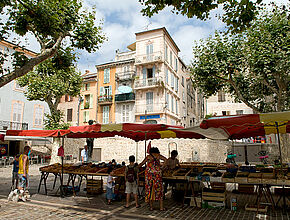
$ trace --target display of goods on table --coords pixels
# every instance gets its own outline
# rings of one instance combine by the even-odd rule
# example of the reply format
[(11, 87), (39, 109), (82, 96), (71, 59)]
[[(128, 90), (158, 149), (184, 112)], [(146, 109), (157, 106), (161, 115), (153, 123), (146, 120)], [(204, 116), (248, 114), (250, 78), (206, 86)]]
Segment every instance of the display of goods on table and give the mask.
[(122, 166), (124, 167), (116, 168), (113, 172), (114, 176), (124, 176), (125, 174), (126, 166)]
[(250, 173), (248, 177), (248, 183), (262, 183), (262, 173), (256, 172), (258, 173)]
[(174, 170), (173, 177), (176, 179), (186, 179), (186, 176), (191, 172), (191, 168), (181, 168), (177, 169), (175, 172)]
[(277, 184), (277, 181), (275, 177), (275, 175), (272, 171), (272, 173), (262, 173), (262, 183), (265, 184)]
[(175, 172), (175, 170), (171, 170), (167, 169), (168, 170), (164, 170), (162, 174), (163, 177), (172, 177), (174, 172)]
[(219, 171), (218, 171), (211, 173), (210, 180), (212, 182), (222, 182), (222, 177), (223, 173)]
[(249, 172), (244, 172), (238, 171), (235, 178), (235, 182), (238, 183), (248, 183), (248, 180)]
[(235, 181), (235, 176), (236, 174), (232, 172), (225, 172), (222, 177), (222, 180), (223, 182), (227, 182), (232, 183), (230, 182), (234, 183)]

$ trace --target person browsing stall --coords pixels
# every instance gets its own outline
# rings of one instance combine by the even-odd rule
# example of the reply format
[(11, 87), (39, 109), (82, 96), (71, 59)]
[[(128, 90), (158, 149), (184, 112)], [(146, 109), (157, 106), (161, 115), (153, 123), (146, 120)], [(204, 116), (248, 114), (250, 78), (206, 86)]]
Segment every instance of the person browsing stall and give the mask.
[(16, 155), (14, 158), (13, 164), (12, 179), (12, 184), (11, 189), (16, 189), (18, 186), (18, 178), (19, 162), (19, 155)]
[(85, 145), (83, 150), (81, 152), (81, 162), (84, 163), (88, 162), (88, 149), (87, 145)]
[(113, 169), (114, 168), (110, 167), (108, 169), (108, 175), (106, 189), (106, 194), (107, 204), (110, 205), (111, 205), (113, 197), (113, 186), (114, 182), (113, 175)]
[(29, 161), (28, 154), (31, 148), (29, 147), (31, 146), (25, 146), (24, 149), (24, 153), (19, 156), (19, 165), (18, 176), (20, 184), (19, 185), (19, 190), (25, 190), (27, 186), (28, 173), (29, 167)]
[(135, 156), (133, 155), (132, 154), (129, 158), (129, 164), (130, 165), (126, 166), (125, 172), (125, 176), (126, 190), (125, 189), (126, 197), (126, 203), (125, 208), (129, 208), (130, 197), (131, 193), (133, 193), (135, 200), (136, 208), (139, 208), (140, 206), (138, 203), (138, 174), (139, 170), (137, 166), (135, 166)]

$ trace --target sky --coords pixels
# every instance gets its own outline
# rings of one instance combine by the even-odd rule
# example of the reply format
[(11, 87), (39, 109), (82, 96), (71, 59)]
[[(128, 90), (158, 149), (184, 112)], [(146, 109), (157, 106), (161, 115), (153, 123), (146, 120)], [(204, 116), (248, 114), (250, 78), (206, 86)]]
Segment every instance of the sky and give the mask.
[[(108, 62), (113, 61), (117, 48), (121, 51), (128, 51), (127, 46), (134, 42), (135, 42), (135, 33), (147, 30), (165, 27), (173, 39), (180, 49), (179, 57), (187, 64), (190, 64), (191, 59), (193, 58), (192, 49), (196, 41), (206, 38), (213, 34), (217, 30), (221, 30), (225, 28), (225, 24), (216, 18), (215, 14), (221, 14), (223, 10), (217, 9), (211, 12), (211, 19), (204, 21), (199, 20), (195, 18), (190, 19), (185, 16), (175, 14), (170, 12), (170, 7), (149, 18), (142, 15), (141, 10), (143, 6), (136, 0), (83, 0), (83, 4), (84, 10), (90, 10), (95, 7), (96, 13), (96, 24), (102, 23), (103, 30), (108, 40), (100, 46), (102, 47), (95, 53), (89, 53), (83, 50), (77, 51), (79, 58), (77, 65), (78, 69), (83, 73), (88, 69), (92, 72), (96, 72), (96, 65)], [(31, 35), (27, 35), (22, 41), (21, 45), (26, 47), (31, 50), (39, 52), (40, 47), (35, 38)], [(289, 0), (278, 0), (285, 3)], [(10, 41), (13, 36), (11, 36)]]

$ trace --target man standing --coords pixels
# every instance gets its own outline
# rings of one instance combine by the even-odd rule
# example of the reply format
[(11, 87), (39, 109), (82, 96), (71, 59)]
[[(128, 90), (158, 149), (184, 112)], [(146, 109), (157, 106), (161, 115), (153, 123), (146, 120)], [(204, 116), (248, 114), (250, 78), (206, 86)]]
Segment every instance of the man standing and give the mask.
[(85, 145), (83, 150), (81, 152), (81, 162), (84, 163), (88, 162), (88, 149), (87, 145)]

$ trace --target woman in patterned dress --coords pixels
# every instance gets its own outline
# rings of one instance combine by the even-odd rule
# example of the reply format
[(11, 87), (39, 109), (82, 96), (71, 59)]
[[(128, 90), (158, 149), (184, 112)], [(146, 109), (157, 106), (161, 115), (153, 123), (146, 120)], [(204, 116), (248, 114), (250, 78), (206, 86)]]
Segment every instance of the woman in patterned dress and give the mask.
[(163, 193), (162, 174), (162, 170), (160, 162), (160, 160), (166, 161), (167, 160), (164, 156), (160, 155), (159, 149), (155, 147), (152, 147), (149, 152), (149, 155), (140, 163), (139, 167), (141, 167), (147, 162), (146, 166), (145, 175), (145, 200), (150, 206), (150, 210), (153, 210), (153, 201), (160, 201), (160, 209), (161, 211), (165, 210), (163, 206)]

